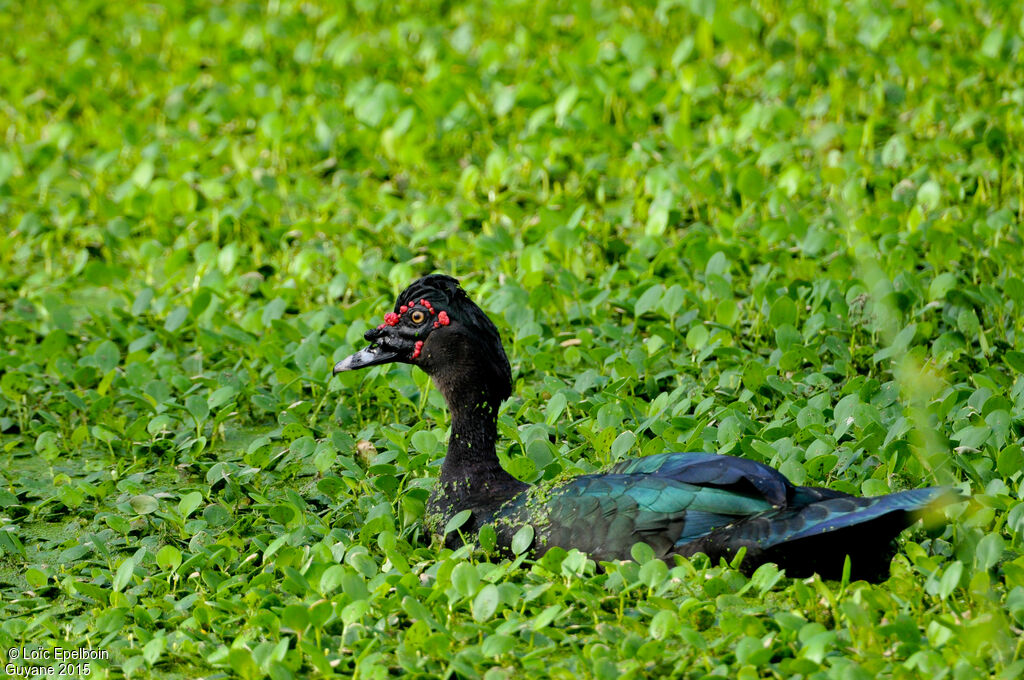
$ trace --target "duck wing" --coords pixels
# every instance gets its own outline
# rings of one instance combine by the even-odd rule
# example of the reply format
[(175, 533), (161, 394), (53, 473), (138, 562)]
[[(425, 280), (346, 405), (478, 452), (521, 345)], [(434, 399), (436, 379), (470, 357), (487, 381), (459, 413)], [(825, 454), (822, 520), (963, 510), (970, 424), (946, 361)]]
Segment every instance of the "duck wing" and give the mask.
[(733, 557), (740, 548), (747, 548), (743, 566), (749, 570), (765, 562), (776, 562), (791, 575), (818, 572), (832, 577), (841, 573), (846, 554), (851, 553), (851, 563), (866, 567), (855, 572), (868, 576), (887, 567), (893, 552), (893, 538), (917, 519), (918, 513), (946, 493), (944, 489), (919, 489), (871, 498), (860, 498), (822, 488), (797, 487), (776, 470), (746, 459), (706, 453), (672, 453), (633, 459), (616, 464), (605, 473), (585, 475), (548, 486), (533, 487), (499, 512), (510, 538), (513, 529), (527, 522), (535, 526), (535, 553), (556, 546), (581, 549), (597, 560), (630, 559), (631, 546), (641, 541), (650, 545), (658, 556), (669, 560), (673, 554), (688, 556), (702, 551), (714, 560)]

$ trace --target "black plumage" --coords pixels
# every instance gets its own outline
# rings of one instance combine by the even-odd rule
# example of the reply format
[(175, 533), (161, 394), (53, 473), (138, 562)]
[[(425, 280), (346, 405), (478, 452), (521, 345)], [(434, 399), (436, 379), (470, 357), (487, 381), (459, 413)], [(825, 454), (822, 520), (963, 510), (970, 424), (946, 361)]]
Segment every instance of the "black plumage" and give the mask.
[[(514, 478), (501, 467), (495, 451), (497, 408), (512, 392), (511, 370), (496, 327), (452, 277), (434, 274), (418, 279), (402, 293), (384, 323), (364, 335), (371, 345), (335, 365), (334, 373), (392, 362), (412, 363), (428, 373), (444, 396), (452, 415), (451, 436), (440, 476), (428, 503), (427, 525), (439, 536), (450, 519), (463, 510), (471, 510), (470, 519), (460, 527), (463, 535), (474, 535), (485, 523), (494, 525), (500, 546), (509, 547), (516, 532), (527, 523), (534, 527), (533, 554), (539, 554), (551, 547), (578, 548), (597, 560), (629, 559), (632, 545), (643, 540), (661, 557), (706, 553), (712, 560), (732, 558), (742, 547), (747, 551), (742, 565), (747, 571), (765, 562), (775, 562), (792, 576), (814, 573), (837, 579), (848, 553), (855, 578), (880, 578), (886, 575), (897, 535), (950, 492), (939, 488), (917, 489), (866, 499), (822, 488), (794, 486), (776, 470), (743, 458), (703, 453), (669, 453), (620, 462), (605, 471), (532, 487)], [(452, 548), (461, 541), (458, 531), (444, 537)]]

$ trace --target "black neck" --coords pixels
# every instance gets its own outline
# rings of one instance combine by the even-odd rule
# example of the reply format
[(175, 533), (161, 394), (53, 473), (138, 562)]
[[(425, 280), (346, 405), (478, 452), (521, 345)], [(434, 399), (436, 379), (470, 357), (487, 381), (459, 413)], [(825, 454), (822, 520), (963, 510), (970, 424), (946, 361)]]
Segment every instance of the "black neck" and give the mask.
[(474, 394), (460, 394), (461, 390), (445, 394), (452, 417), (451, 435), (439, 479), (439, 484), (457, 491), (482, 490), (492, 486), (495, 492), (510, 485), (521, 484), (500, 466), (495, 447), (497, 439), (497, 414), (500, 401), (477, 387)]
[[(459, 530), (471, 533), (489, 520), (502, 504), (526, 489), (528, 485), (514, 478), (501, 467), (496, 451), (498, 407), (511, 391), (511, 378), (506, 358), (500, 348), (487, 350), (466, 333), (449, 330), (443, 344), (434, 344), (429, 337), (424, 352), (424, 367), (446, 400), (451, 417), (451, 434), (445, 459), (428, 505), (428, 514), (434, 533), (441, 533), (449, 520), (461, 510), (472, 510), (471, 521)], [(453, 545), (458, 542), (458, 533), (452, 532), (446, 539)]]

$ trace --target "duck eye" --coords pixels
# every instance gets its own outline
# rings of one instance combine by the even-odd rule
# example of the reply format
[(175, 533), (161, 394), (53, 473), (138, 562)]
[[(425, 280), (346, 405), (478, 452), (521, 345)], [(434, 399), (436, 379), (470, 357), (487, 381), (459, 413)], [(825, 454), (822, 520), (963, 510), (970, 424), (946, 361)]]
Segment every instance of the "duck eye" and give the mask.
[(419, 324), (423, 322), (426, 316), (424, 312), (419, 310), (416, 310), (411, 313), (410, 317), (412, 322), (416, 324)]

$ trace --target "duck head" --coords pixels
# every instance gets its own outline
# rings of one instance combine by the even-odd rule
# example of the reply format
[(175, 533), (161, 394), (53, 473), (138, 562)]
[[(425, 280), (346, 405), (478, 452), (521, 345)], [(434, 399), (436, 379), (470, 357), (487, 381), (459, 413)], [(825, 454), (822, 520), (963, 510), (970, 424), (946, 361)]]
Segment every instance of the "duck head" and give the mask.
[(432, 274), (416, 280), (399, 295), (392, 312), (386, 313), (382, 323), (365, 333), (364, 338), (370, 345), (334, 365), (333, 373), (396, 362), (416, 365), (431, 376), (447, 399), (455, 387), (470, 384), (483, 388), (489, 401), (503, 401), (512, 392), (511, 369), (496, 327), (478, 306), (469, 298), (456, 279), (446, 275)]

